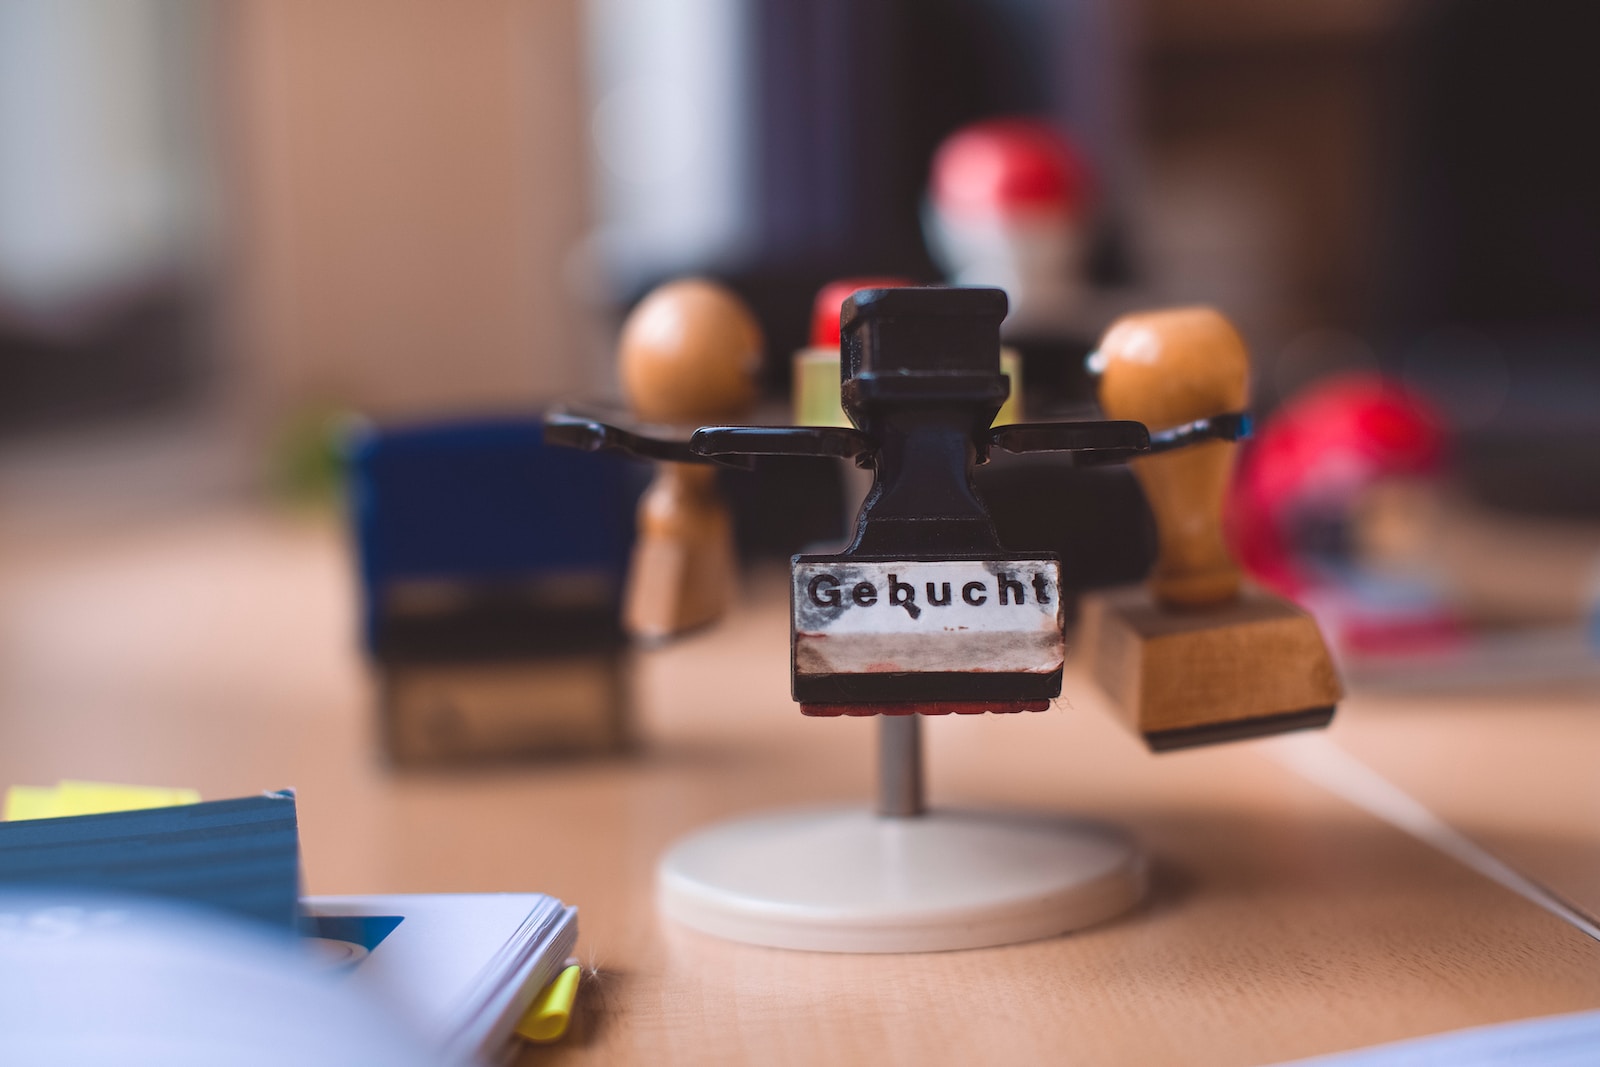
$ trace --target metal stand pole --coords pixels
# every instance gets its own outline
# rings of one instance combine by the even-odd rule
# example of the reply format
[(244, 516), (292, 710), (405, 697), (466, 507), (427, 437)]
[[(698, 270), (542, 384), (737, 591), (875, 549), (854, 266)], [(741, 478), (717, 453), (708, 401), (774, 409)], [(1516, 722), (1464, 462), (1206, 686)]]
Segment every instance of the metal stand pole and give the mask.
[(879, 814), (888, 817), (915, 817), (924, 812), (920, 714), (879, 715)]

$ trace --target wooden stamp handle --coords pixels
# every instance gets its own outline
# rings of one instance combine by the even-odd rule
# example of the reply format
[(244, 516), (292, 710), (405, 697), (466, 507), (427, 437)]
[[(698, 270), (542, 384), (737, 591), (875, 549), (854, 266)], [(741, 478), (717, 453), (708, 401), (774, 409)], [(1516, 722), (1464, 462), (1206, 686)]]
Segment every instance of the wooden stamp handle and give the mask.
[[(1245, 346), (1234, 327), (1213, 308), (1195, 307), (1131, 315), (1114, 322), (1098, 348), (1103, 369), (1099, 389), (1102, 408), (1110, 418), (1140, 420), (1153, 432), (1244, 408), (1248, 399), (1249, 362)], [(1240, 575), (1223, 539), (1222, 510), (1237, 445), (1217, 440), (1161, 455), (1137, 458), (1132, 465), (1145, 490), (1158, 527), (1158, 556), (1150, 581), (1156, 600), (1170, 607), (1201, 608), (1228, 602), (1238, 594)]]
[(686, 279), (664, 284), (645, 297), (626, 319), (619, 344), (619, 371), (626, 399), (634, 416), (648, 423), (685, 425), (742, 420), (755, 403), (763, 340), (758, 323), (741, 299), (721, 285), (701, 279)]
[[(619, 376), (632, 413), (641, 421), (685, 427), (707, 422), (742, 421), (755, 400), (762, 345), (761, 331), (752, 313), (735, 294), (714, 283), (697, 278), (665, 284), (648, 295), (626, 319), (619, 345)], [(715, 468), (668, 462), (658, 464), (656, 477), (641, 500), (637, 516), (638, 530), (624, 603), (623, 624), (635, 636), (661, 639), (717, 620), (728, 606), (736, 571), (731, 518), (717, 488)]]

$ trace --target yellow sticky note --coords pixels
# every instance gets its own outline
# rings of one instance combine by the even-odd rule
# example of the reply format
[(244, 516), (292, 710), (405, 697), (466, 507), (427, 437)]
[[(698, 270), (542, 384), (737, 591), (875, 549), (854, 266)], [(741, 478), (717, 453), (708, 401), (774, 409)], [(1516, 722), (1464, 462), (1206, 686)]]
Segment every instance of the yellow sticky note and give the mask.
[(11, 786), (6, 793), (3, 816), (6, 821), (27, 820), (52, 817), (55, 813), (56, 791), (54, 787), (23, 786)]
[(575, 999), (581, 970), (578, 964), (570, 964), (535, 999), (517, 1025), (516, 1033), (527, 1040), (538, 1043), (548, 1043), (560, 1039), (566, 1031)]
[(201, 802), (199, 793), (193, 789), (136, 786), (73, 780), (62, 780), (57, 787), (58, 806), (57, 815), (81, 815), (176, 806)]
[(198, 803), (201, 798), (197, 791), (190, 789), (120, 785), (111, 783), (64, 780), (53, 787), (13, 786), (6, 793), (4, 819), (11, 821), (148, 809)]

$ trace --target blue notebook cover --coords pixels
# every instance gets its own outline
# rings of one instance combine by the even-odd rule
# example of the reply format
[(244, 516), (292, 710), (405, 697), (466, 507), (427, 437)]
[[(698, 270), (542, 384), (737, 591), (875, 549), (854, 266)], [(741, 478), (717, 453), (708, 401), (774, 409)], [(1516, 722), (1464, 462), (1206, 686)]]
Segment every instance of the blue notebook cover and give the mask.
[(193, 903), (266, 923), (290, 932), (297, 930), (300, 870), (296, 808), (292, 790), (250, 797), (155, 809), (0, 823), (0, 887), (29, 886), (132, 893)]

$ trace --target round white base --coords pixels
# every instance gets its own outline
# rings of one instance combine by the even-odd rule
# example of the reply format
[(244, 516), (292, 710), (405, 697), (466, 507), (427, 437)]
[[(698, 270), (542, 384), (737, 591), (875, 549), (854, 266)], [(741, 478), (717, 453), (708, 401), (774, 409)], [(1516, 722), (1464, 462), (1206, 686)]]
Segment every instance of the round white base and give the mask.
[(659, 867), (659, 902), (664, 915), (693, 928), (731, 940), (774, 947), (833, 952), (920, 952), (985, 947), (1050, 937), (1106, 920), (1134, 905), (1143, 892), (1144, 866), (1140, 852), (1126, 833), (1100, 824), (1015, 814), (935, 811), (913, 818), (887, 818), (862, 810), (823, 809), (773, 813), (713, 826), (681, 841), (664, 856)]

